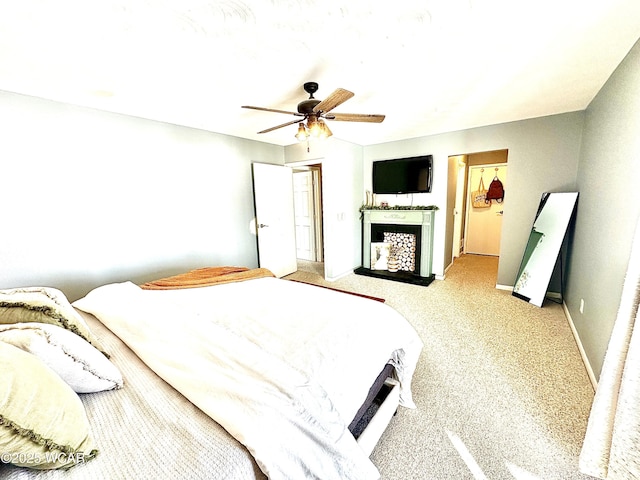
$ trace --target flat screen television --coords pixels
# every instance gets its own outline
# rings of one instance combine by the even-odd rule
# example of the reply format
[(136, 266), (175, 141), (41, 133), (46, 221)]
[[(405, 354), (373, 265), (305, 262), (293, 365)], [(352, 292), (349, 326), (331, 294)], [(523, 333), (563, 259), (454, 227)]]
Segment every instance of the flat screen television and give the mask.
[(421, 156), (379, 161), (373, 161), (372, 174), (373, 193), (378, 194), (395, 194), (418, 193), (431, 193), (433, 158), (431, 154)]

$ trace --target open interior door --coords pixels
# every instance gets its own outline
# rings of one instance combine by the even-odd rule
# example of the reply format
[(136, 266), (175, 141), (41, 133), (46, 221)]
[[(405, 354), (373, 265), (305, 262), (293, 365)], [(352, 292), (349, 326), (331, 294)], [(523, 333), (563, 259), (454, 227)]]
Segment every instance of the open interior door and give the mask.
[(506, 191), (507, 164), (492, 164), (492, 165), (472, 166), (469, 171), (467, 214), (465, 242), (465, 253), (473, 254), (499, 256), (502, 230), (502, 217), (505, 206), (503, 202), (490, 201), (485, 208), (474, 207), (470, 197), (473, 191), (478, 190), (481, 177), (487, 190), (495, 176), (500, 180)]
[(295, 231), (295, 221), (293, 187), (293, 173), (291, 168), (283, 166), (268, 164), (252, 163), (253, 181), (259, 266), (271, 270), (278, 278), (297, 271)]
[(309, 170), (293, 173), (294, 195), (295, 225), (296, 236), (297, 258), (310, 261), (316, 261), (316, 240), (314, 206), (313, 171)]

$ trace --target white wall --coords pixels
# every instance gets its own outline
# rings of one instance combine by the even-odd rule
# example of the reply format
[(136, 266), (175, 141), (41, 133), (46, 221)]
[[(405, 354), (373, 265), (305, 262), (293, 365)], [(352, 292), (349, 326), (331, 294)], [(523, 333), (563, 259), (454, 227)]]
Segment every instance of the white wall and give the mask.
[(333, 138), (322, 142), (313, 143), (307, 152), (307, 143), (294, 144), (285, 148), (286, 164), (310, 161), (322, 162), (324, 257), (325, 276), (331, 280), (352, 273), (353, 269), (361, 265), (361, 226), (359, 210), (364, 201), (363, 194), (362, 147)]
[(140, 281), (197, 267), (223, 264), (257, 266), (256, 241), (248, 226), (254, 215), (250, 163), (254, 161), (284, 164), (284, 148), (167, 124), (86, 109), (0, 91), (0, 159), (3, 183), (0, 193), (4, 224), (0, 238), (0, 288), (34, 285), (48, 285), (62, 289), (72, 301), (94, 287), (110, 281)]

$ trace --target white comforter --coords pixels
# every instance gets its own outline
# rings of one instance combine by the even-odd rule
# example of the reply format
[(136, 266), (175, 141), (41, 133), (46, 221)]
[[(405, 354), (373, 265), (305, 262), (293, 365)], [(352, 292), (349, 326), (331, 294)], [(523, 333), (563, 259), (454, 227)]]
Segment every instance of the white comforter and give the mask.
[(356, 443), (346, 427), (365, 398), (369, 388), (386, 362), (391, 361), (398, 369), (401, 385), (401, 405), (413, 406), (409, 384), (423, 344), (407, 321), (393, 309), (379, 302), (304, 284), (273, 278), (262, 278), (242, 282), (182, 290), (148, 291), (127, 282), (100, 287), (74, 303), (75, 307), (95, 315), (159, 375), (220, 424), (248, 448), (265, 474), (272, 480), (297, 478), (348, 479), (375, 479), (379, 477), (377, 470)]

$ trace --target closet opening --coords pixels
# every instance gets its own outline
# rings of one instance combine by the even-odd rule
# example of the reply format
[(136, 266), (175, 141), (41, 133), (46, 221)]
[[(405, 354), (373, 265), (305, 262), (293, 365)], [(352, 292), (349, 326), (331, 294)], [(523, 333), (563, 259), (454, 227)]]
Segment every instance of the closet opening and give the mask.
[(453, 225), (451, 239), (451, 263), (462, 254), (469, 254), (499, 256), (501, 247), (502, 229), (502, 218), (505, 210), (508, 206), (508, 194), (500, 199), (492, 199), (484, 201), (477, 201), (482, 190), (488, 191), (493, 182), (497, 181), (507, 192), (507, 171), (508, 149), (500, 150), (462, 154), (449, 157), (450, 165), (454, 165), (451, 182), (455, 187), (455, 202), (450, 216), (453, 220)]

